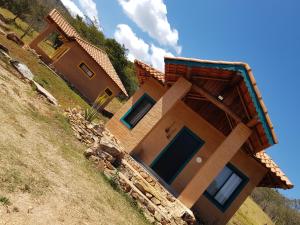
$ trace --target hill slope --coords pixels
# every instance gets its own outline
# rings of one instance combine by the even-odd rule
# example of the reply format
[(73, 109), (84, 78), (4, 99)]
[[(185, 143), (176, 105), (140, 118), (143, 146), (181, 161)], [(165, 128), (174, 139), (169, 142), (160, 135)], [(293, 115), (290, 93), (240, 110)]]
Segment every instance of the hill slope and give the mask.
[[(50, 105), (33, 90), (30, 85), (19, 80), (9, 65), (0, 60), (0, 119), (1, 123), (0, 132), (0, 224), (109, 224), (135, 224), (139, 225), (148, 224), (135, 208), (131, 206), (130, 202), (119, 193), (113, 190), (100, 173), (96, 171), (84, 157), (82, 153), (86, 147), (76, 140), (65, 117), (61, 113), (60, 108), (56, 108)], [(0, 35), (0, 42), (8, 47), (13, 55), (16, 50), (20, 52), (25, 50), (18, 48)], [(50, 81), (45, 78), (45, 82)]]

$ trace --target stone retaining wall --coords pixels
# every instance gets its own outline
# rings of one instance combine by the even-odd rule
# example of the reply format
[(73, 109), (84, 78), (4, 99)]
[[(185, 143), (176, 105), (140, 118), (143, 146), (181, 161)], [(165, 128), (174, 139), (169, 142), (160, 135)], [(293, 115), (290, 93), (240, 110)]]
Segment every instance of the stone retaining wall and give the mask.
[(184, 205), (172, 195), (141, 165), (137, 162), (129, 155), (124, 152), (121, 145), (110, 132), (105, 129), (103, 124), (94, 124), (90, 123), (84, 119), (83, 113), (76, 109), (66, 110), (66, 115), (68, 116), (76, 137), (82, 142), (90, 147), (84, 153), (86, 157), (94, 163), (97, 168), (105, 174), (118, 187), (124, 192), (128, 194), (137, 204), (141, 208), (143, 213), (148, 220), (154, 224), (167, 224), (178, 225), (195, 224), (196, 220), (191, 210)]

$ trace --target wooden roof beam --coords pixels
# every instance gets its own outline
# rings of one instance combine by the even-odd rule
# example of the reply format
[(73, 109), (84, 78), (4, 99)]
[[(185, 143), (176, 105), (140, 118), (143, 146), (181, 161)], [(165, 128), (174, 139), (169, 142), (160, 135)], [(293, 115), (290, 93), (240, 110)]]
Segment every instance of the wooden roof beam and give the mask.
[(222, 110), (230, 116), (237, 122), (241, 122), (242, 121), (240, 117), (236, 114), (226, 105), (216, 98), (203, 88), (197, 85), (193, 84), (192, 87), (192, 89), (200, 94), (216, 106), (220, 109)]

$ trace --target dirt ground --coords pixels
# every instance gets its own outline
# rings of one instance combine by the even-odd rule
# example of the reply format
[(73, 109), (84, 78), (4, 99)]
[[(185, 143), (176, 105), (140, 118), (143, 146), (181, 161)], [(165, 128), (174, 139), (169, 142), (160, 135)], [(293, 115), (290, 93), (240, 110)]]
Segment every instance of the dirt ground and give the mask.
[(100, 173), (84, 158), (82, 153), (85, 147), (75, 139), (70, 128), (67, 120), (59, 110), (35, 93), (29, 84), (23, 82), (5, 68), (6, 64), (0, 61), (0, 184), (0, 225), (13, 224), (17, 225), (26, 224), (110, 224), (148, 224), (135, 207), (121, 194), (113, 190)]

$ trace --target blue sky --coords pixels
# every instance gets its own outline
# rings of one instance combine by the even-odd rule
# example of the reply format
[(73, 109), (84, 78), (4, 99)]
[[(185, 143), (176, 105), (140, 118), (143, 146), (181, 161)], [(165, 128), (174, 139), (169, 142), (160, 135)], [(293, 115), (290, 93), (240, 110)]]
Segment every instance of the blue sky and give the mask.
[[(299, 144), (300, 134), (299, 130), (300, 126), (299, 118), (300, 112), (300, 75), (297, 68), (300, 64), (300, 1), (294, 0), (279, 1), (281, 0), (249, 1), (225, 0), (221, 1), (212, 0), (102, 0), (63, 0), (66, 4), (73, 2), (83, 14), (88, 14), (92, 18), (95, 14), (99, 19), (101, 28), (107, 36), (114, 37), (128, 48), (130, 59), (138, 58), (147, 62), (160, 69), (163, 68), (163, 56), (166, 54), (170, 55), (205, 59), (231, 61), (243, 61), (250, 64), (267, 107), (279, 139), (279, 144), (268, 149), (269, 153), (295, 185), (294, 189), (282, 192), (288, 197), (300, 198), (300, 151)], [(133, 10), (134, 6), (138, 10)]]

